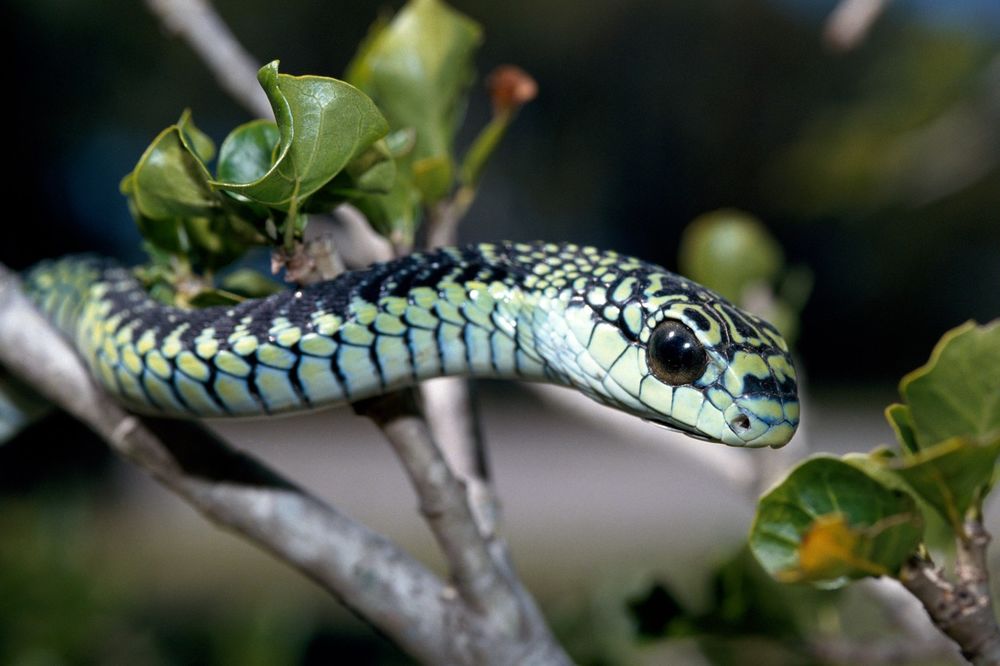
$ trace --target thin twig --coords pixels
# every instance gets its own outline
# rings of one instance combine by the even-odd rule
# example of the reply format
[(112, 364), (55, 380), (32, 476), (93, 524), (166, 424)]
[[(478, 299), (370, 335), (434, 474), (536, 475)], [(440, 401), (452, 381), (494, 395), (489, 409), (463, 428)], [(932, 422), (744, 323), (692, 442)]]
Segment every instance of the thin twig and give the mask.
[(355, 411), (370, 418), (383, 432), (402, 461), (420, 502), (420, 508), (445, 555), (455, 580), (456, 594), (486, 617), (491, 627), (503, 636), (533, 647), (530, 652), (533, 664), (569, 664), (569, 660), (552, 636), (541, 612), (514, 572), (504, 540), (495, 533), (483, 535), (470, 509), (464, 483), (451, 469), (433, 438), (423, 413), (418, 404), (415, 388), (355, 403)]
[(207, 0), (145, 0), (148, 8), (156, 15), (167, 30), (185, 40), (204, 62), (222, 88), (254, 115), (263, 118), (273, 118), (271, 107), (264, 92), (257, 81), (258, 62), (245, 50), (212, 6)]

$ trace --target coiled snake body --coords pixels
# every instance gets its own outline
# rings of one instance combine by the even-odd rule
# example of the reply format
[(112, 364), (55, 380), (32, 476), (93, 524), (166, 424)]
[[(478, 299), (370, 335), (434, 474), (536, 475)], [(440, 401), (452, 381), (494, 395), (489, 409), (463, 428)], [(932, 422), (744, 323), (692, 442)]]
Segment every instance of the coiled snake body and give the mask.
[(151, 299), (131, 271), (109, 261), (90, 257), (72, 257), (40, 264), (25, 276), (26, 291), (76, 346), (97, 379), (130, 406), (141, 411), (188, 417), (248, 416), (308, 409), (370, 397), (438, 375), (465, 375), (545, 381), (572, 386), (596, 400), (696, 437), (738, 446), (781, 446), (790, 439), (799, 421), (795, 374), (785, 341), (771, 325), (740, 310), (706, 288), (651, 264), (618, 254), (570, 244), (502, 243), (443, 249), (372, 266), (309, 287), (235, 305), (192, 310), (167, 307)]

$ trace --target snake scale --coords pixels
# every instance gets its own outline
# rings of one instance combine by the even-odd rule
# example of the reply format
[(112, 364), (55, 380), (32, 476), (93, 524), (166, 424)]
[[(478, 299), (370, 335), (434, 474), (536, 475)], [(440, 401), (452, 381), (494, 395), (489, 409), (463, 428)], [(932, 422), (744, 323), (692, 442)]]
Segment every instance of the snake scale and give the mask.
[(184, 417), (250, 416), (303, 410), (358, 400), (441, 375), (463, 375), (544, 381), (574, 387), (597, 401), (698, 438), (738, 446), (782, 446), (793, 436), (799, 416), (795, 371), (785, 342), (773, 326), (739, 309), (704, 287), (642, 260), (574, 244), (498, 243), (441, 249), (382, 263), (304, 288), (230, 306), (188, 310), (166, 306), (152, 299), (131, 271), (107, 259), (77, 256), (42, 263), (25, 275), (25, 291), (74, 344), (99, 382), (135, 410)]

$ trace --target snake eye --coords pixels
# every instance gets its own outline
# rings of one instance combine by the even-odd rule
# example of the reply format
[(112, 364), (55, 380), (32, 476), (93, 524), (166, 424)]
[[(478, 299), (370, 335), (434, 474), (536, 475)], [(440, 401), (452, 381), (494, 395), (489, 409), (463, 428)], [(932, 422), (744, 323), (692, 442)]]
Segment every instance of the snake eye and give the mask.
[(663, 382), (673, 385), (689, 384), (702, 375), (708, 363), (708, 356), (704, 347), (686, 325), (674, 320), (665, 320), (654, 329), (647, 344), (647, 359), (648, 365), (654, 375)]

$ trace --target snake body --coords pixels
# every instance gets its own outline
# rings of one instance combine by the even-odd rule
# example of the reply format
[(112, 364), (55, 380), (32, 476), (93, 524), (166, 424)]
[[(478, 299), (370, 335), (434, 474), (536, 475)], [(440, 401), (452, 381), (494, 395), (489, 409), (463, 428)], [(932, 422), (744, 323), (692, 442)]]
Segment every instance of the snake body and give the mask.
[(25, 276), (27, 294), (72, 341), (99, 382), (135, 410), (185, 417), (251, 416), (303, 410), (362, 399), (437, 376), (464, 375), (545, 381), (575, 387), (595, 400), (699, 438), (740, 446), (781, 446), (790, 439), (799, 421), (795, 374), (785, 341), (771, 325), (742, 311), (704, 287), (654, 265), (615, 253), (571, 244), (501, 243), (442, 249), (371, 266), (316, 285), (234, 305), (191, 310), (169, 307), (151, 299), (132, 271), (104, 258), (70, 257), (40, 264)]

